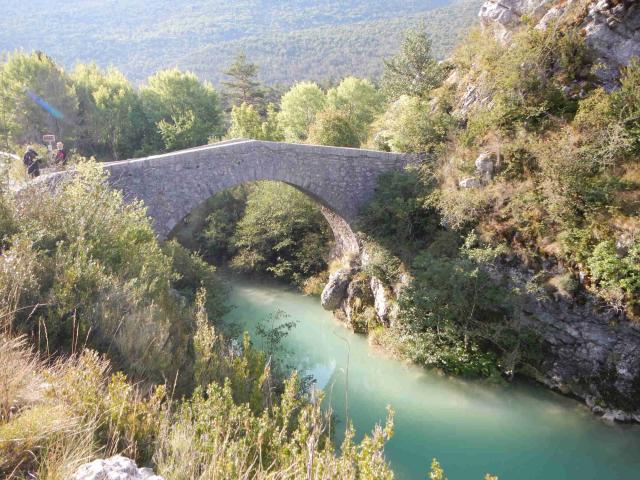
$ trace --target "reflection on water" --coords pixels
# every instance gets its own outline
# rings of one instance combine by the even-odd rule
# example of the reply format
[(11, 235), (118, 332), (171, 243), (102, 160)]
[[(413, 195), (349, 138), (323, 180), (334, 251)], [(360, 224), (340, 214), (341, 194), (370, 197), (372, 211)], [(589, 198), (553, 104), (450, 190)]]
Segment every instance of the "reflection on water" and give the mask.
[(594, 417), (579, 403), (540, 388), (523, 384), (500, 386), (448, 378), (386, 357), (369, 346), (364, 337), (354, 334), (337, 322), (321, 308), (317, 299), (303, 296), (279, 285), (233, 280), (232, 303), (235, 307), (224, 320), (248, 330), (254, 337), (256, 324), (278, 310), (283, 310), (299, 324), (284, 341), (291, 357), (288, 362), (305, 374), (312, 374), (320, 387), (324, 388), (335, 412), (344, 426), (346, 373), (348, 369), (348, 411), (360, 435), (371, 430), (375, 423), (384, 421), (388, 404), (396, 411), (394, 436), (385, 450), (399, 479), (425, 478), (431, 459), (437, 456), (451, 480), (480, 480), (488, 472), (499, 475), (502, 480), (640, 480), (640, 427), (606, 425)]

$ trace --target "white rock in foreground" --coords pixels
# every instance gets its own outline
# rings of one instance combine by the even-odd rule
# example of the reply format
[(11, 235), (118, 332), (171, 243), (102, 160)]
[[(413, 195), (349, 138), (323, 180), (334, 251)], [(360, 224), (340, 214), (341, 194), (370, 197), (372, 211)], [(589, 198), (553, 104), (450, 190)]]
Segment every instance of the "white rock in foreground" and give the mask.
[(71, 480), (164, 480), (163, 477), (157, 476), (150, 468), (138, 468), (134, 461), (123, 456), (118, 455), (107, 459), (99, 459), (80, 466), (71, 478)]

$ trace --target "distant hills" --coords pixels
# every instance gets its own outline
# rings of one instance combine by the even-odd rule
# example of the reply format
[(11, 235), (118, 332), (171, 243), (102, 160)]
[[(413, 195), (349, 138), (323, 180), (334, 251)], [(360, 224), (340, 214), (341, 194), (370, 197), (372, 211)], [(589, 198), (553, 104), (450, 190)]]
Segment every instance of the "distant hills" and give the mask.
[(424, 20), (432, 36), (435, 50), (439, 56), (447, 55), (466, 29), (475, 22), (482, 0), (328, 0), (321, 2), (306, 0), (156, 0), (152, 1), (134, 0), (22, 0), (5, 5), (0, 20), (0, 51), (6, 52), (17, 48), (42, 50), (70, 68), (76, 62), (96, 61), (100, 66), (115, 65), (134, 81), (139, 82), (157, 70), (175, 66), (192, 71), (216, 84), (222, 79), (222, 72), (238, 51), (245, 51), (249, 59), (261, 65), (261, 78), (269, 84), (288, 83), (303, 79), (326, 80), (351, 74), (376, 78), (382, 71), (382, 58), (390, 56), (396, 51), (404, 30)]

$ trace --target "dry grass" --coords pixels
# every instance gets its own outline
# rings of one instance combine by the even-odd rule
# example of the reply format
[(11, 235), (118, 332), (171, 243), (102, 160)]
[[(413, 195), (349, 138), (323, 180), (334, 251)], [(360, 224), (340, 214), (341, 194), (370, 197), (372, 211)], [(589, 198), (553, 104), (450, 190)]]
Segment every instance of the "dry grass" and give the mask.
[(12, 338), (4, 334), (0, 334), (0, 476), (7, 479), (20, 478), (26, 473), (37, 474), (38, 479), (59, 479), (68, 478), (79, 463), (84, 462), (93, 452), (93, 435), (97, 425), (81, 418), (55, 396), (54, 389), (46, 378), (55, 370), (60, 370), (60, 365), (48, 367), (36, 357), (24, 337)]
[(38, 364), (36, 358), (27, 347), (27, 343), (25, 337), (15, 338), (0, 336), (0, 423), (7, 422), (25, 406), (35, 403), (41, 395), (41, 386), (42, 380), (37, 372)]
[[(24, 337), (14, 338), (0, 333), (0, 401), (3, 405), (0, 420), (0, 479), (24, 478), (27, 474), (39, 479), (61, 480), (69, 478), (78, 466), (94, 458), (100, 447), (105, 454), (125, 452), (135, 458), (138, 441), (136, 427), (146, 424), (130, 412), (142, 409), (148, 405), (141, 401), (140, 392), (132, 385), (109, 378), (109, 363), (94, 353), (87, 351), (71, 358), (45, 361), (36, 357)], [(150, 432), (144, 431), (142, 437)]]

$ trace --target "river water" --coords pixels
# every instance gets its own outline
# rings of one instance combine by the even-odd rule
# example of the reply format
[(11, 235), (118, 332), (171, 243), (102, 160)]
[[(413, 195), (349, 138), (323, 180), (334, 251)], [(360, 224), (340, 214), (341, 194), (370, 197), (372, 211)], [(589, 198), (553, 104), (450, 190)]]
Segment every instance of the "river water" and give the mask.
[[(425, 479), (432, 458), (436, 457), (445, 469), (450, 480), (481, 480), (487, 472), (497, 475), (503, 480), (640, 480), (640, 427), (609, 425), (594, 417), (579, 403), (536, 386), (522, 383), (504, 386), (448, 378), (390, 358), (369, 346), (365, 337), (352, 333), (321, 308), (318, 298), (306, 297), (288, 288), (276, 284), (233, 279), (230, 303), (235, 308), (224, 318), (230, 325), (249, 331), (259, 347), (261, 338), (256, 338), (256, 324), (282, 310), (290, 317), (282, 320), (299, 322), (283, 343), (289, 353), (289, 362), (302, 372), (313, 374), (319, 387), (324, 389), (339, 420), (338, 429), (344, 430), (345, 406), (360, 436), (385, 419), (387, 404), (395, 409), (395, 434), (385, 450), (398, 479)], [(348, 403), (344, 400), (348, 366)]]

